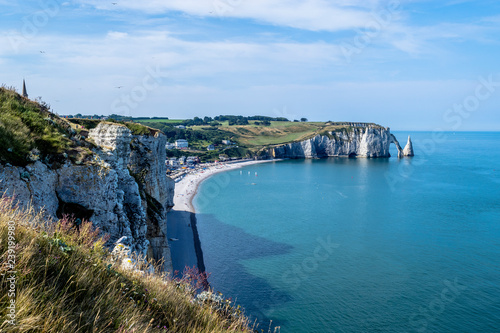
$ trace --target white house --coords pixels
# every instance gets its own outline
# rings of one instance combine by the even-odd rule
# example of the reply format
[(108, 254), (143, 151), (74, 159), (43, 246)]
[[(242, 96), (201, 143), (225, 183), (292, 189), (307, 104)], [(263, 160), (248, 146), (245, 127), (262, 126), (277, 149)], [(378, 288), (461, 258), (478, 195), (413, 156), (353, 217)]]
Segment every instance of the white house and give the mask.
[(176, 127), (174, 128), (182, 129), (186, 129), (186, 126), (184, 125), (177, 125), (173, 127)]
[(213, 144), (209, 144), (211, 145), (208, 145), (207, 149), (208, 151), (212, 151), (216, 149), (215, 148)]
[(178, 139), (180, 140), (176, 140), (175, 145), (177, 149), (178, 149), (188, 148), (188, 141), (184, 139)]
[(166, 149), (172, 149), (176, 147), (177, 146), (173, 143), (166, 143)]
[(225, 145), (232, 145), (233, 143), (229, 140), (222, 140), (222, 143)]
[(177, 159), (175, 158), (170, 158), (167, 162), (169, 166), (176, 167), (180, 166), (179, 165), (179, 163)]

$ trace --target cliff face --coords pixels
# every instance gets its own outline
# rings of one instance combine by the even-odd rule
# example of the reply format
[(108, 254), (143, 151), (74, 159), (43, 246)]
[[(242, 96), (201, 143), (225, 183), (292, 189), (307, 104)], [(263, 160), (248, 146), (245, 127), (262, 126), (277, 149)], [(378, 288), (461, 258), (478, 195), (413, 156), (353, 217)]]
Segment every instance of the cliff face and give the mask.
[(130, 238), (132, 250), (156, 259), (164, 259), (164, 270), (171, 271), (171, 262), (166, 230), (166, 212), (172, 207), (174, 182), (165, 174), (165, 150), (160, 148), (165, 146), (166, 137), (162, 134), (134, 136), (126, 126), (102, 123), (88, 133), (98, 147), (94, 151), (94, 163), (90, 165), (76, 165), (68, 162), (60, 168), (52, 170), (40, 161), (30, 164), (25, 167), (5, 166), (0, 165), (0, 191), (16, 198), (20, 205), (32, 203), (35, 208), (42, 208), (47, 217), (57, 218), (65, 214), (71, 214), (80, 219), (88, 219), (111, 236), (109, 243), (113, 243), (124, 235)]
[(168, 271), (172, 270), (171, 262), (166, 259), (171, 257), (167, 236), (167, 213), (173, 206), (173, 196), (175, 184), (173, 180), (166, 176), (166, 152), (165, 147), (167, 140), (166, 136), (158, 132), (152, 136), (143, 135), (134, 137), (131, 143), (132, 150), (128, 166), (130, 171), (134, 176), (139, 184), (144, 195), (143, 207), (147, 210), (147, 237), (150, 242), (150, 247), (148, 250), (148, 256), (157, 260), (164, 260), (164, 270)]
[(270, 155), (276, 158), (317, 158), (339, 156), (378, 157), (389, 157), (389, 147), (392, 141), (392, 136), (389, 129), (377, 126), (367, 126), (365, 127), (354, 127), (341, 131), (330, 132), (323, 135), (318, 135), (308, 140), (300, 142), (295, 142), (271, 148)]

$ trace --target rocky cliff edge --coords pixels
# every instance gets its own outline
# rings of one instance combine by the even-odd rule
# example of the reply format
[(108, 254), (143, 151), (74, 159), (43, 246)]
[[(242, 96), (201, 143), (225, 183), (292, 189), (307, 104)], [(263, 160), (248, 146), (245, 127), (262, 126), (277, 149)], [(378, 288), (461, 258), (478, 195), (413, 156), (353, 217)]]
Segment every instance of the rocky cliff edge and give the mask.
[(173, 206), (174, 182), (165, 175), (165, 150), (166, 136), (157, 130), (145, 135), (134, 135), (125, 125), (109, 123), (101, 123), (89, 132), (89, 139), (97, 145), (92, 150), (92, 163), (76, 164), (69, 161), (55, 168), (38, 160), (23, 167), (0, 163), (0, 192), (10, 196), (14, 196), (19, 204), (26, 206), (31, 203), (35, 209), (41, 208), (46, 216), (56, 219), (68, 214), (78, 219), (87, 219), (110, 235), (109, 245), (113, 243), (121, 237), (126, 235), (131, 241), (131, 248), (138, 253), (164, 262), (163, 267), (164, 271), (171, 271), (172, 267), (166, 227), (166, 213)]

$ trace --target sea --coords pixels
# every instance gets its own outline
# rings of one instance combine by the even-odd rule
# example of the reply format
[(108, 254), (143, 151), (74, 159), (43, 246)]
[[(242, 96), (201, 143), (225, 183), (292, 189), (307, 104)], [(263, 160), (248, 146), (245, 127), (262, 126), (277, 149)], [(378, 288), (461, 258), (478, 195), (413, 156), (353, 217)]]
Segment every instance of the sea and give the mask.
[(392, 158), (337, 158), (278, 161), (254, 165), (215, 175), (201, 184), (194, 203), (197, 214), (197, 226), (206, 269), (212, 288), (243, 307), (247, 315), (265, 332), (273, 332), (277, 326), (284, 333), (319, 332), (500, 332), (500, 132), (394, 132), (401, 144), (411, 135), (416, 156), (398, 159), (395, 147), (391, 148)]

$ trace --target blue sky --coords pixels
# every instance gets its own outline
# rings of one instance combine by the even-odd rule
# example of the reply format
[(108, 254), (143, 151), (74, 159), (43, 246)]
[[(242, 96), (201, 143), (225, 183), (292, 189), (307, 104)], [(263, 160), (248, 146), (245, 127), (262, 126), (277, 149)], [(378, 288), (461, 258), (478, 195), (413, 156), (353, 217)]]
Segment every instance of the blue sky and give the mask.
[(25, 77), (30, 98), (40, 96), (59, 114), (118, 114), (136, 116), (166, 116), (173, 118), (226, 114), (283, 116), (292, 119), (355, 121), (377, 122), (394, 130), (500, 130), (500, 2), (464, 0), (435, 1), (419, 0), (338, 0), (142, 0), (86, 0), (66, 1), (48, 0), (15, 2), (0, 0), (0, 83), (20, 89)]

